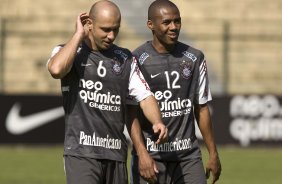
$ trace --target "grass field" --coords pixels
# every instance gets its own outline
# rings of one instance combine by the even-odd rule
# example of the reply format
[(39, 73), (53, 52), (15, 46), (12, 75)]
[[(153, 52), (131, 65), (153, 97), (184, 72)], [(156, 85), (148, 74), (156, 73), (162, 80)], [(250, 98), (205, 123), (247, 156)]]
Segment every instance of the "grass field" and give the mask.
[[(56, 146), (0, 146), (0, 184), (65, 184), (65, 179), (63, 170), (62, 145)], [(219, 147), (220, 154), (223, 168), (222, 174), (220, 180), (217, 184), (280, 184), (282, 181), (282, 148), (250, 148), (228, 147)], [(203, 154), (204, 162), (206, 162), (206, 152), (203, 148)]]

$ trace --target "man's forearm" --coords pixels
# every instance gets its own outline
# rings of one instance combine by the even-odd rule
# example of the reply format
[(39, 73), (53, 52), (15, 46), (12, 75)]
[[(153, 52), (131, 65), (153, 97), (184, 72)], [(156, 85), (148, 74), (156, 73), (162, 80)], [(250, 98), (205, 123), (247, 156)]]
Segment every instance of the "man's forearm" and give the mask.
[(147, 119), (151, 122), (154, 133), (159, 135), (157, 140), (156, 142), (157, 144), (165, 142), (168, 140), (168, 130), (163, 122), (161, 118), (161, 113), (158, 104), (156, 100), (153, 96), (148, 96), (148, 97), (140, 102), (140, 107), (142, 108), (143, 112)]
[(219, 179), (221, 172), (221, 165), (219, 157), (214, 138), (213, 129), (212, 125), (209, 111), (207, 103), (203, 105), (195, 105), (195, 116), (196, 118), (201, 132), (205, 143), (209, 153), (209, 158), (207, 162), (206, 169), (206, 177), (209, 178), (210, 172), (212, 173), (213, 177), (212, 182), (213, 184)]
[(142, 154), (143, 151), (146, 151), (146, 147), (145, 147), (143, 139), (142, 132), (139, 121), (137, 118), (137, 107), (133, 105), (128, 105), (128, 119), (127, 128), (132, 141), (134, 147), (135, 147), (137, 154), (138, 155)]
[(212, 123), (210, 117), (209, 109), (207, 104), (204, 105), (197, 105), (195, 108), (195, 114), (197, 119), (198, 125), (202, 135), (207, 148), (211, 156), (212, 155), (218, 155), (214, 138)]
[(144, 114), (149, 121), (154, 125), (156, 123), (163, 123), (161, 117), (160, 109), (159, 108), (158, 104), (156, 100), (153, 96), (148, 96), (148, 97), (140, 102), (140, 106), (143, 111)]
[(62, 78), (69, 72), (71, 68), (79, 45), (82, 39), (80, 35), (76, 34), (74, 34), (70, 41), (62, 48), (59, 51), (59, 52), (54, 55), (50, 60), (48, 64), (48, 69), (50, 73), (54, 78), (58, 79)]

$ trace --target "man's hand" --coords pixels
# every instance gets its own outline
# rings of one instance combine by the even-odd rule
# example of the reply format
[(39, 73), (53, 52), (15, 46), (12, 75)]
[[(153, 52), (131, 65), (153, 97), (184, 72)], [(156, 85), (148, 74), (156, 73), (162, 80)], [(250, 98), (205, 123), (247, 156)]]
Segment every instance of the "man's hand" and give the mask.
[(144, 178), (144, 180), (145, 180), (151, 184), (156, 183), (157, 179), (156, 173), (158, 173), (158, 170), (155, 162), (148, 153), (149, 152), (145, 151), (137, 157), (139, 157), (139, 170), (140, 176)]
[(210, 156), (206, 167), (206, 178), (209, 178), (210, 174), (211, 171), (213, 177), (212, 182), (212, 184), (213, 184), (219, 179), (221, 172), (221, 165), (219, 157), (217, 155), (215, 156)]
[(155, 123), (152, 128), (153, 128), (153, 130), (155, 134), (159, 134), (158, 139), (156, 143), (158, 144), (162, 143), (167, 142), (168, 136), (168, 130), (166, 126), (162, 123)]
[(82, 39), (86, 37), (88, 35), (89, 31), (89, 24), (88, 26), (87, 21), (89, 21), (89, 15), (86, 13), (82, 13), (78, 15), (76, 22), (76, 33), (80, 35)]

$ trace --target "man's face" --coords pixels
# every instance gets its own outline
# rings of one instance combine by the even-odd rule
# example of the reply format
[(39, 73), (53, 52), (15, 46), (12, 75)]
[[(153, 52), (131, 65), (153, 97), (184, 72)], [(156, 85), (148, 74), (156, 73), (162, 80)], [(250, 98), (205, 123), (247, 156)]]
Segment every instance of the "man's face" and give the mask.
[(94, 41), (93, 49), (98, 50), (104, 50), (110, 48), (110, 47), (116, 38), (118, 34), (120, 25), (120, 18), (111, 16), (112, 17), (107, 16), (105, 17), (103, 17), (95, 19), (92, 24), (93, 28), (90, 34), (92, 34), (93, 38), (94, 38), (93, 43)]
[(181, 18), (179, 12), (176, 8), (172, 8), (168, 7), (170, 8), (161, 8), (158, 13), (157, 11), (154, 18), (154, 19), (150, 21), (149, 19), (148, 23), (148, 27), (153, 31), (154, 40), (161, 44), (165, 46), (173, 45), (177, 42), (181, 27)]

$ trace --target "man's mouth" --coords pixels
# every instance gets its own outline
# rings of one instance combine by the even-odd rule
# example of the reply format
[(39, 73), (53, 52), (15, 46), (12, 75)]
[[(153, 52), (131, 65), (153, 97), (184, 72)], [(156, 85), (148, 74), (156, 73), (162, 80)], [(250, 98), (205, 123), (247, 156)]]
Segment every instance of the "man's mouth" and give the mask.
[(176, 33), (169, 33), (168, 36), (173, 39), (177, 38), (178, 36), (178, 34)]

